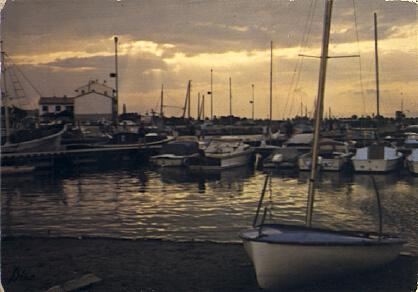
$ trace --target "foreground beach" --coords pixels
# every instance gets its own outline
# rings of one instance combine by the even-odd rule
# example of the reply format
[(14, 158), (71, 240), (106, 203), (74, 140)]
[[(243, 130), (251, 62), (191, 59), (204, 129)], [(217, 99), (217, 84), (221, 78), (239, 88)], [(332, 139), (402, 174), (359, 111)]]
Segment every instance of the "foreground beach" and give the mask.
[[(71, 238), (44, 238), (15, 237), (2, 239), (2, 281), (5, 291), (44, 291), (52, 287), (80, 277), (86, 274), (93, 273), (103, 280), (82, 291), (258, 291), (254, 270), (243, 249), (242, 245), (204, 242), (176, 242), (156, 240), (129, 240), (98, 238), (75, 239)], [(417, 257), (401, 256), (398, 260), (381, 270), (361, 275), (348, 276), (307, 287), (298, 287), (296, 291), (415, 291), (417, 280)]]

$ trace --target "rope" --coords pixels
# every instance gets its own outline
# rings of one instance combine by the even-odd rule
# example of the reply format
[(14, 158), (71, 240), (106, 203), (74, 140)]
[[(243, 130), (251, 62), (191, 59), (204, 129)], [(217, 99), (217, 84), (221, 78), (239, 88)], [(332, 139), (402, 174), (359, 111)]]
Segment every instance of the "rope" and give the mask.
[[(304, 60), (302, 55), (298, 60), (298, 61), (295, 67), (292, 75), (291, 82), (284, 109), (282, 115), (284, 119), (288, 104), (290, 99), (292, 98), (291, 107), (293, 107), (293, 93), (297, 88), (299, 83)], [(313, 20), (317, 4), (317, 0), (311, 0), (308, 16), (304, 28), (304, 32), (302, 36), (301, 43), (299, 51), (299, 54), (301, 54), (304, 47), (308, 44), (311, 31), (312, 27)]]
[(39, 96), (43, 96), (42, 95), (40, 92), (27, 77), (23, 72), (23, 71), (19, 69), (15, 63), (14, 63), (12, 58), (5, 53), (5, 54), (16, 69), (22, 76), (25, 80), (31, 87)]

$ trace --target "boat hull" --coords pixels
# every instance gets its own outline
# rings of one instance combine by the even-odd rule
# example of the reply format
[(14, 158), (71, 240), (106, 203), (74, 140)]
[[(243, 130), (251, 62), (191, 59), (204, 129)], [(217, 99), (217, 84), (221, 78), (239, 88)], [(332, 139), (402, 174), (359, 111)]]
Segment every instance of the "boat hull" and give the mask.
[(0, 171), (1, 169), (1, 175), (18, 175), (29, 174), (33, 172), (35, 168), (34, 166), (28, 166), (24, 165), (26, 166), (1, 166)]
[[(323, 159), (321, 160), (320, 169), (324, 171), (341, 171), (345, 164), (347, 163), (348, 159), (347, 157), (335, 157), (337, 158), (327, 159)], [(307, 171), (311, 170), (311, 158), (299, 158), (298, 161), (298, 166), (299, 170), (303, 171)]]
[(397, 169), (400, 164), (402, 157), (397, 158), (389, 160), (383, 159), (372, 159), (362, 160), (352, 159), (354, 170), (357, 172), (388, 172)]
[(416, 161), (408, 160), (407, 163), (408, 168), (410, 172), (414, 174), (418, 174), (418, 161)]
[(195, 155), (186, 156), (166, 155), (162, 155), (154, 156), (150, 158), (150, 162), (155, 165), (161, 167), (179, 167), (186, 166), (188, 160), (197, 156), (197, 154)]
[(289, 286), (293, 286), (315, 280), (319, 280), (331, 276), (372, 269), (390, 262), (394, 260), (399, 254), (401, 245), (385, 245), (377, 246), (373, 245), (367, 246), (329, 246), (278, 244), (244, 240), (244, 246), (254, 265), (259, 286), (265, 289), (275, 289)]
[(33, 152), (37, 152), (54, 151), (59, 150), (61, 144), (62, 136), (67, 129), (66, 124), (60, 131), (54, 134), (36, 139), (18, 143), (13, 143), (5, 144), (1, 146), (2, 153), (16, 153)]
[(211, 155), (209, 154), (202, 158), (201, 162), (197, 164), (193, 164), (189, 165), (189, 168), (197, 170), (220, 170), (238, 167), (247, 165), (250, 159), (253, 150), (248, 149), (248, 150), (238, 153), (233, 154), (217, 155)]

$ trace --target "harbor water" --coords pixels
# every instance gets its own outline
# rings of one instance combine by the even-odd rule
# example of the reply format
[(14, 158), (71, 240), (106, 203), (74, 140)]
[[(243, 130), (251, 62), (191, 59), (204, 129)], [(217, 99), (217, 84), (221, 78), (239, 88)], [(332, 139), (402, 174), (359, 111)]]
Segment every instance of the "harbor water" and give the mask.
[[(266, 173), (248, 168), (240, 168), (214, 173), (196, 173), (183, 169), (153, 169), (148, 167), (132, 168), (78, 170), (57, 174), (47, 173), (28, 176), (2, 178), (2, 236), (16, 236), (20, 235), (57, 237), (62, 236), (77, 237), (82, 236), (124, 238), (156, 238), (183, 241), (197, 240), (202, 241), (239, 242), (238, 233), (251, 226)], [(378, 211), (374, 189), (369, 175), (346, 173), (324, 173), (320, 174), (315, 203), (313, 222), (315, 227), (378, 231)], [(418, 255), (418, 216), (417, 212), (418, 200), (417, 192), (418, 178), (406, 173), (375, 175), (381, 198), (384, 232), (398, 234), (407, 241), (403, 252)], [(303, 224), (305, 216), (307, 185), (309, 172), (274, 172), (265, 197), (266, 221), (296, 224)]]

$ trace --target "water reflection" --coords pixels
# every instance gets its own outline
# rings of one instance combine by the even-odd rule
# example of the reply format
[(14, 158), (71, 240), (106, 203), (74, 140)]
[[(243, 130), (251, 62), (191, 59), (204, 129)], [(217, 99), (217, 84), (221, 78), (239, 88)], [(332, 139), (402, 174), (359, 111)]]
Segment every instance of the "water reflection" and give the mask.
[[(2, 178), (2, 212), (3, 232), (9, 234), (66, 235), (70, 236), (87, 235), (134, 238), (149, 237), (188, 240), (193, 239), (227, 241), (238, 241), (237, 234), (251, 225), (266, 173), (248, 168), (240, 168), (217, 172), (190, 172), (185, 169), (122, 168), (118, 169), (79, 170), (55, 175), (51, 174), (25, 178)], [(315, 226), (339, 229), (377, 230), (378, 216), (375, 196), (369, 176), (346, 173), (322, 172), (318, 184), (313, 221)], [(417, 253), (417, 202), (416, 189), (418, 178), (403, 174), (375, 175), (382, 199), (384, 231), (399, 233), (408, 240), (406, 250)], [(275, 171), (266, 195), (267, 217), (269, 221), (292, 223), (304, 223), (309, 172)]]

